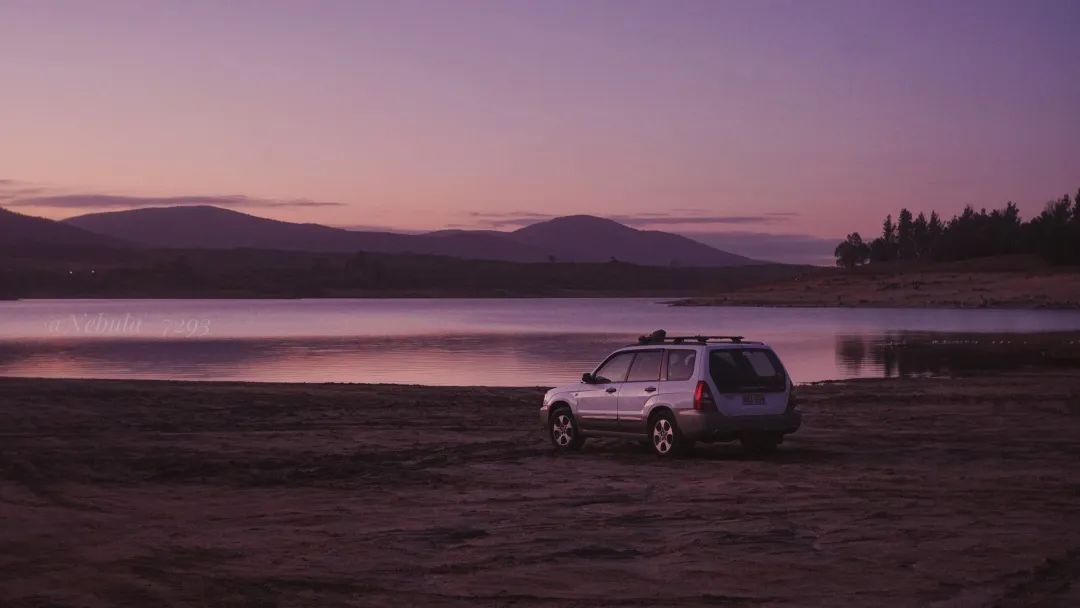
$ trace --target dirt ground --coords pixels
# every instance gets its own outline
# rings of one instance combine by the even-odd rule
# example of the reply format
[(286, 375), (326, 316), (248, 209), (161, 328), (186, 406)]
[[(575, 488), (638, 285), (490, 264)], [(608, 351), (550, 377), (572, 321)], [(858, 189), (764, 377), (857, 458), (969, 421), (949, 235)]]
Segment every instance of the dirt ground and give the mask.
[(702, 446), (690, 460), (661, 462), (636, 444), (593, 440), (580, 454), (556, 455), (535, 421), (541, 390), (360, 385), (298, 385), (0, 379), (0, 606), (696, 606), (700, 605), (911, 606), (1080, 606), (1080, 373), (1039, 373), (944, 379), (864, 380), (802, 387), (805, 427), (768, 459), (748, 459), (736, 445)]

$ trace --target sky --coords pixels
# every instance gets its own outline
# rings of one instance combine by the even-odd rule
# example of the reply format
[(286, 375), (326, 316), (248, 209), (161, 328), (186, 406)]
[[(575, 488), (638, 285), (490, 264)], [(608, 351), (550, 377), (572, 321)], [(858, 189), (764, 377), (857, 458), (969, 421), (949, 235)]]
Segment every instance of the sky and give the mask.
[(1026, 217), (1080, 184), (1080, 1), (815, 1), (416, 1), (52, 2), (0, 0), (0, 206), (51, 218), (150, 205), (208, 203), (284, 220), (414, 231), (451, 227), (509, 229), (550, 216), (585, 213), (743, 247), (806, 247), (829, 254), (836, 240), (852, 230), (876, 233), (885, 214), (906, 207), (951, 215), (967, 204), (991, 208), (1015, 200)]

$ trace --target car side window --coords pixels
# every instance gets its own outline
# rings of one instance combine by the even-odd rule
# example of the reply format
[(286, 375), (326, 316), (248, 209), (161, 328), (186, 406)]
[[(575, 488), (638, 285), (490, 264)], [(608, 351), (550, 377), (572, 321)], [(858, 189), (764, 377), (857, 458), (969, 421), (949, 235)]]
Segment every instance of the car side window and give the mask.
[(596, 380), (601, 383), (624, 382), (634, 356), (634, 352), (623, 352), (615, 355), (608, 359), (595, 373)]
[(689, 380), (693, 375), (696, 359), (696, 352), (692, 350), (671, 350), (667, 352), (668, 362), (666, 379), (670, 381), (682, 381)]
[(663, 351), (638, 351), (629, 371), (627, 382), (632, 382), (655, 381), (659, 380), (661, 364), (663, 355)]

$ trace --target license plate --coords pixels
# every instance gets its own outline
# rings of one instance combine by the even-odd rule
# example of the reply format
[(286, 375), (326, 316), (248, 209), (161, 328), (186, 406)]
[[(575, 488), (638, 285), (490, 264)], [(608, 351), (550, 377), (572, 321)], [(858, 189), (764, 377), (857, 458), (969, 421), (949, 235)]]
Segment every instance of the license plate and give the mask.
[(765, 401), (763, 394), (755, 393), (751, 394), (743, 394), (743, 405), (764, 405)]

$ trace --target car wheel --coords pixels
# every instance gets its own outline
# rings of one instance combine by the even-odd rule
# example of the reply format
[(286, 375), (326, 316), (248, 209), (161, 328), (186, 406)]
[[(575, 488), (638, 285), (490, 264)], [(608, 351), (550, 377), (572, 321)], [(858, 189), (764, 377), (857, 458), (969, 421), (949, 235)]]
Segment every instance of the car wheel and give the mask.
[(566, 407), (562, 407), (551, 413), (549, 430), (552, 444), (561, 451), (579, 450), (585, 442), (580, 433), (573, 415), (570, 409)]
[(740, 439), (744, 451), (752, 455), (767, 455), (775, 452), (781, 440), (781, 436), (774, 433), (754, 433), (743, 435)]
[(679, 430), (673, 415), (668, 412), (661, 412), (651, 419), (650, 430), (650, 444), (655, 454), (661, 457), (677, 457), (689, 454), (693, 444), (683, 436)]

